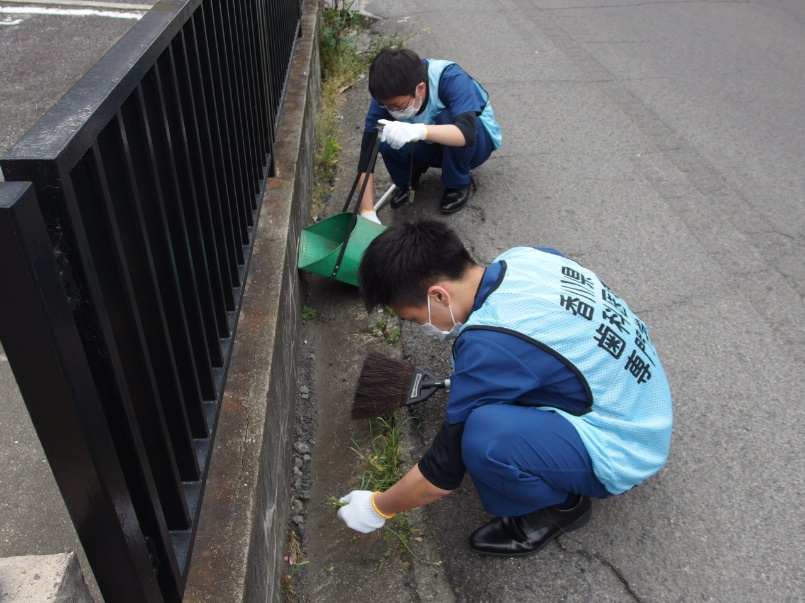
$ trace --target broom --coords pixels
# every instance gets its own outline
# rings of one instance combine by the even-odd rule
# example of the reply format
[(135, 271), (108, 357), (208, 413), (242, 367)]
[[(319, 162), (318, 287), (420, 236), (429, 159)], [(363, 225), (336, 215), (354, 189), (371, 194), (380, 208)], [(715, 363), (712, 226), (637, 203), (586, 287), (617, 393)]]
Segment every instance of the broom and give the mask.
[(440, 380), (428, 373), (406, 362), (393, 359), (375, 351), (370, 351), (365, 359), (357, 385), (352, 410), (352, 419), (371, 418), (388, 414), (400, 408), (424, 401), (439, 389), (449, 389), (450, 379)]

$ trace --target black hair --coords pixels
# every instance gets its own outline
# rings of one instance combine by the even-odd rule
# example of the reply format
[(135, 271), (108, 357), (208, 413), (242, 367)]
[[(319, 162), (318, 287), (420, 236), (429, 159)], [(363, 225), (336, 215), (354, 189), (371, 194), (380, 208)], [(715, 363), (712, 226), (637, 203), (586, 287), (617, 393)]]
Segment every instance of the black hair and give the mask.
[(427, 80), (427, 67), (416, 53), (408, 49), (402, 48), (394, 49), (388, 48), (379, 52), (373, 60), (369, 72), (368, 88), (372, 97), (381, 101), (404, 95), (414, 95), (418, 84)]
[(417, 307), (425, 303), (428, 287), (440, 280), (460, 280), (470, 268), (476, 265), (462, 242), (453, 230), (443, 222), (432, 220), (422, 220), (389, 227), (370, 243), (363, 255), (359, 269), (360, 292), (367, 310), (371, 310), (378, 306)]

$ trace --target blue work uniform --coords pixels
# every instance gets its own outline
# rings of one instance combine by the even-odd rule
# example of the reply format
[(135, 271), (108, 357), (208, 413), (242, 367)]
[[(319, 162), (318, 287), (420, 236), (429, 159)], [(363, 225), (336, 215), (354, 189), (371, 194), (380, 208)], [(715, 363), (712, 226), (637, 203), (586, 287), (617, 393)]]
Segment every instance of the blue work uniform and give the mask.
[(562, 503), (573, 493), (602, 498), (625, 491), (656, 473), (668, 457), (672, 421), (670, 389), (644, 323), (590, 271), (555, 252), (549, 253), (525, 247), (508, 251), (486, 269), (470, 315), (454, 346), (454, 367), (445, 423), (419, 466), (425, 478), (444, 490), (457, 488), (465, 470), (469, 472), (487, 511), (498, 516), (516, 516)]
[[(393, 182), (400, 188), (408, 186), (415, 174), (420, 174), (430, 167), (438, 167), (442, 169), (441, 180), (445, 188), (465, 188), (470, 183), (470, 171), (485, 162), (494, 150), (500, 147), (502, 140), (500, 127), (495, 120), (488, 93), (458, 65), (449, 61), (429, 59), (422, 62), (428, 66), (427, 99), (416, 115), (404, 122), (444, 125), (451, 124), (461, 115), (472, 115), (474, 122), (474, 131), (464, 132), (468, 144), (463, 147), (452, 147), (426, 141), (421, 141), (404, 145), (399, 149), (394, 149), (386, 143), (382, 143), (379, 150)], [(365, 121), (365, 131), (367, 135), (375, 132), (379, 119), (394, 120), (390, 113), (376, 99), (372, 99)]]

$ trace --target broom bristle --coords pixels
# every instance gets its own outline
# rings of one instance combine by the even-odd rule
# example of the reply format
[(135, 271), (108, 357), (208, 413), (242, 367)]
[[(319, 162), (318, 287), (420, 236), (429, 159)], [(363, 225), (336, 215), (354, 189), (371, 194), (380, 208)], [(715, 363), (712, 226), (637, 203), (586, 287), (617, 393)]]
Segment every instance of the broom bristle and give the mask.
[(357, 385), (352, 410), (352, 419), (358, 419), (378, 417), (392, 412), (404, 405), (408, 398), (409, 390), (415, 369), (411, 364), (390, 358), (376, 351), (370, 351), (365, 359)]

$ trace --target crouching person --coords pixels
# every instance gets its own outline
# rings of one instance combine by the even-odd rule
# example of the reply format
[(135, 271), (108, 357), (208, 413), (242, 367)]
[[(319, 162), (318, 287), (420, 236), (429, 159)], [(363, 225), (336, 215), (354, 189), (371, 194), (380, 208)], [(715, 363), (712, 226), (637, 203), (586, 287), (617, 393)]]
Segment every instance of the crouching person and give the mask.
[(454, 366), (445, 420), (427, 453), (399, 482), (384, 492), (353, 491), (345, 496), (337, 515), (352, 529), (371, 533), (396, 513), (436, 501), (457, 488), (468, 471), (486, 509), (494, 518), (469, 536), (469, 546), (481, 555), (524, 556), (538, 552), (559, 534), (580, 528), (591, 519), (591, 498), (604, 498), (628, 491), (659, 471), (668, 457), (671, 435), (672, 413), (670, 388), (645, 324), (593, 272), (553, 250), (520, 247), (508, 250), (487, 267), (475, 263), (455, 233), (441, 222), (425, 221), (390, 227), (369, 244), (360, 267), (361, 294), (368, 310), (383, 304), (442, 340), (454, 340), (453, 349)]

